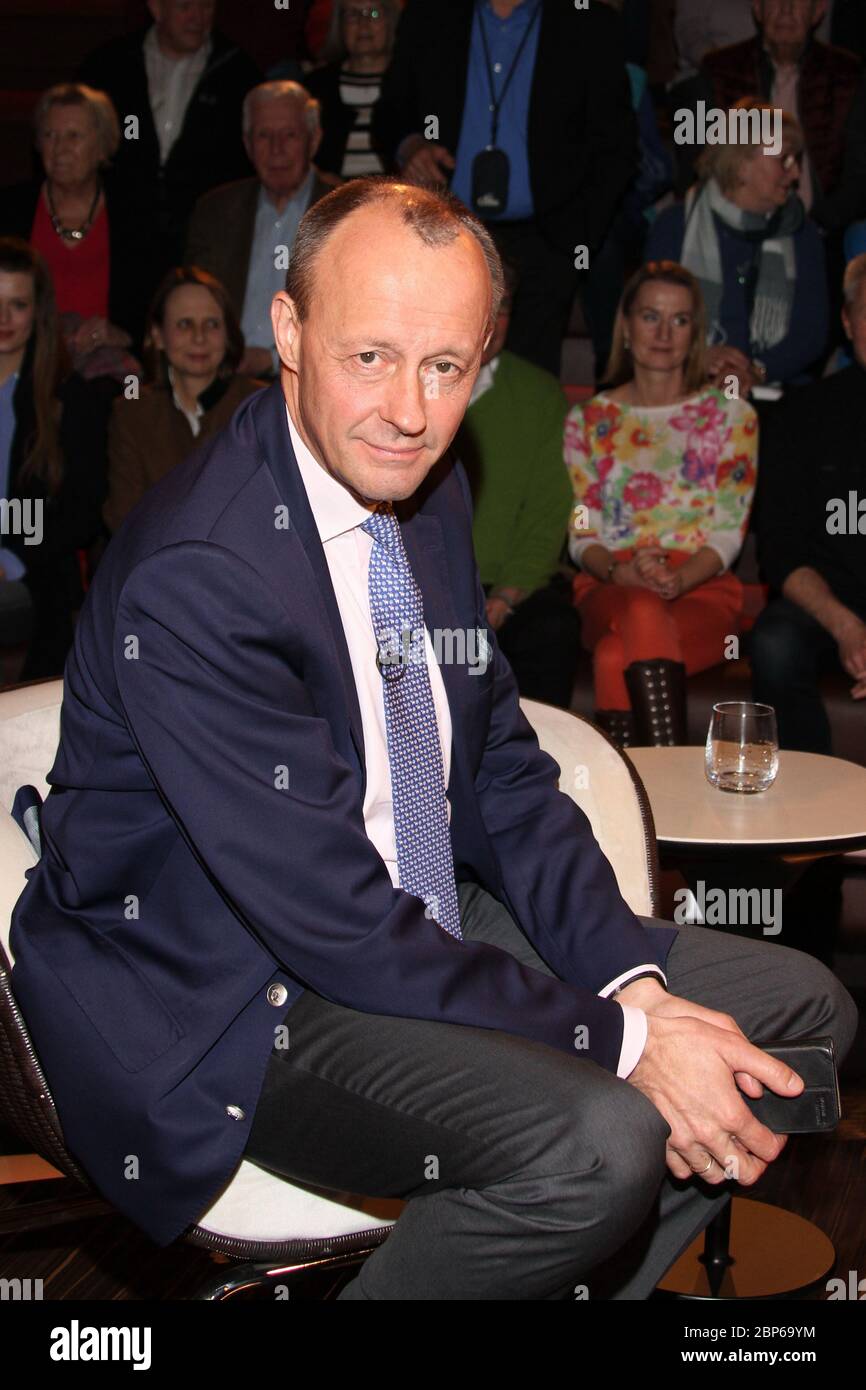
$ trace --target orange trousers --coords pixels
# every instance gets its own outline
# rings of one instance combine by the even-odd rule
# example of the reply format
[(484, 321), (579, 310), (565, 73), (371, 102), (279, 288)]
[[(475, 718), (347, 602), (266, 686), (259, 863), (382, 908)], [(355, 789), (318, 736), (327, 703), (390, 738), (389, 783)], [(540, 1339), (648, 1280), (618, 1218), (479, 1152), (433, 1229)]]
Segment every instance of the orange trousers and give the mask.
[[(726, 638), (737, 633), (744, 600), (742, 583), (728, 571), (709, 579), (678, 599), (666, 600), (644, 587), (605, 584), (584, 573), (575, 576), (573, 598), (581, 617), (583, 646), (593, 653), (595, 708), (599, 710), (629, 710), (630, 700), (623, 672), (634, 661), (665, 659), (684, 663), (689, 676), (724, 660)], [(671, 568), (677, 567), (689, 557), (684, 552), (669, 552)], [(630, 558), (632, 551), (616, 553), (618, 561)]]

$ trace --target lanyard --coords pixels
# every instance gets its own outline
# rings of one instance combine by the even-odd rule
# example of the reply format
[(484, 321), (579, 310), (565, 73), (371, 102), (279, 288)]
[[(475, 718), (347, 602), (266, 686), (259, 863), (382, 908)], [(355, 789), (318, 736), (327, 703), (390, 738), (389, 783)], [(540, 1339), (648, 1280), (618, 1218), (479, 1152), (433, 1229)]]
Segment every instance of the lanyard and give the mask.
[(510, 68), (506, 76), (499, 98), (496, 98), (492, 67), (482, 9), (479, 6), (478, 17), (490, 90), (492, 116), (491, 147), (495, 147), (498, 133), (500, 111), (509, 85), (522, 55), (523, 50), (541, 11), (541, 0), (540, 0), (526, 29)]

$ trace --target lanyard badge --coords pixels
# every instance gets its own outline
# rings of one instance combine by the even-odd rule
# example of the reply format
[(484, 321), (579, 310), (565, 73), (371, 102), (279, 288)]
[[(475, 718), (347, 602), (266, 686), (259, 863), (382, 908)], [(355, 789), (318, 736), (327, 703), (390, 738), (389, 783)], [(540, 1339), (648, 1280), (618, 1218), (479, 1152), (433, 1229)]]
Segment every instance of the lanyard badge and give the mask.
[(539, 2), (527, 27), (505, 79), (498, 99), (495, 92), (492, 66), (483, 15), (479, 10), (478, 17), (490, 92), (491, 128), (490, 144), (475, 156), (472, 167), (472, 208), (482, 216), (490, 216), (504, 212), (508, 202), (510, 171), (510, 163), (507, 153), (497, 145), (500, 112), (509, 86), (534, 25), (540, 14), (541, 6)]

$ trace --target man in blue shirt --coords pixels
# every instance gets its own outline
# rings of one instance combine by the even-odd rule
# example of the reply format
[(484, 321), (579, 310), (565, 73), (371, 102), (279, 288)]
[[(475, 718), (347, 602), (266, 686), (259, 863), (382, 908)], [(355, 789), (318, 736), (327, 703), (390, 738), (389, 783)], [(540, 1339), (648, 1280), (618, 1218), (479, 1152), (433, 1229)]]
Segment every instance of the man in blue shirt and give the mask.
[(520, 278), (507, 347), (559, 376), (561, 346), (579, 277), (601, 240), (636, 167), (635, 125), (620, 45), (618, 17), (604, 5), (592, 3), (587, 10), (549, 0), (408, 0), (398, 30), (394, 55), (374, 118), (375, 140), (408, 181), (435, 187), (446, 185), (496, 231), (498, 244), (518, 267)]

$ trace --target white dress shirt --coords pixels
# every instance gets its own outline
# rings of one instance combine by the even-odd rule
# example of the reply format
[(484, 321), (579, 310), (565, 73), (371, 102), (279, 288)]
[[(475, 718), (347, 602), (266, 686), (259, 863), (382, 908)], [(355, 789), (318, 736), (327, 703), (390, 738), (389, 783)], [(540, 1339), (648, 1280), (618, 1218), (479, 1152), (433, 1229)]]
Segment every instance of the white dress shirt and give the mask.
[[(372, 514), (316, 460), (299, 435), (287, 405), (286, 412), (292, 446), (326, 558), (348, 648), (361, 715), (367, 781), (363, 809), (366, 833), (385, 863), (394, 888), (400, 888), (382, 679), (376, 664), (377, 646), (370, 609), (368, 578), (373, 539), (359, 527)], [(425, 625), (427, 663), (441, 747), (446, 788), (450, 773), (452, 727), (447, 696), (429, 632)], [(624, 1029), (617, 1075), (625, 1078), (636, 1065), (645, 1047), (647, 1028), (645, 1011), (622, 1003)], [(624, 972), (598, 992), (605, 998), (636, 974), (653, 969), (664, 982), (664, 973), (652, 962)]]
[(160, 163), (165, 164), (171, 150), (181, 131), (190, 99), (207, 65), (211, 46), (210, 36), (194, 53), (180, 59), (168, 58), (159, 48), (155, 24), (146, 33), (143, 46), (150, 104), (160, 150)]

